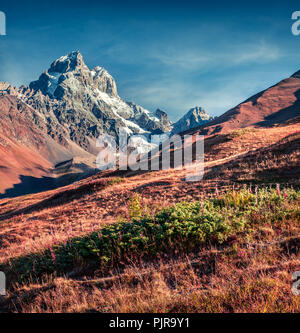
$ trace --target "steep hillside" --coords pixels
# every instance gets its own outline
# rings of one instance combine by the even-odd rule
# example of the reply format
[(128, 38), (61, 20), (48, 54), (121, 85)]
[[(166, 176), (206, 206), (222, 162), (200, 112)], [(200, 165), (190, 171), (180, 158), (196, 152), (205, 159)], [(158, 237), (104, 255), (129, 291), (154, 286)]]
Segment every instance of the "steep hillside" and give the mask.
[[(299, 135), (299, 122), (276, 127), (255, 129), (251, 128), (208, 137), (204, 179), (199, 182), (185, 182), (185, 169), (123, 173), (123, 179), (117, 171), (99, 174), (63, 188), (13, 199), (0, 200), (0, 270), (5, 271), (9, 278), (8, 295), (0, 303), (0, 311), (77, 312), (95, 311), (106, 312), (153, 311), (158, 308), (167, 312), (203, 311), (207, 312), (264, 311), (297, 312), (300, 308), (299, 300), (291, 294), (290, 277), (299, 265), (299, 193), (289, 187), (300, 187), (298, 167), (300, 162)], [(20, 283), (15, 287), (10, 283), (16, 281)]]
[[(42, 128), (38, 128), (32, 120), (33, 117), (39, 118), (39, 114), (13, 96), (0, 97), (0, 171), (1, 176), (0, 187), (0, 193), (16, 184), (20, 182), (19, 176), (33, 176), (38, 178), (49, 174), (50, 169), (58, 162), (70, 158), (70, 153), (61, 145), (46, 135)], [(40, 119), (39, 123), (42, 124), (44, 120)]]
[[(138, 192), (145, 200), (159, 206), (165, 206), (183, 200), (191, 201), (201, 199), (203, 193), (215, 193), (216, 189), (229, 189), (233, 186), (242, 188), (244, 183), (263, 183), (263, 174), (267, 175), (265, 182), (274, 187), (276, 183), (300, 185), (299, 174), (297, 170), (300, 160), (298, 124), (284, 126), (267, 129), (251, 130), (238, 133), (234, 132), (224, 140), (223, 135), (213, 137), (208, 140), (210, 151), (206, 158), (204, 179), (199, 182), (185, 182), (186, 169), (176, 169), (147, 172), (131, 172), (107, 171), (63, 188), (19, 198), (2, 200), (0, 208), (3, 235), (12, 235), (10, 227), (11, 223), (19, 225), (15, 232), (15, 238), (23, 229), (28, 237), (23, 234), (22, 239), (26, 240), (28, 248), (39, 246), (48, 241), (49, 224), (59, 228), (59, 238), (65, 239), (69, 235), (64, 232), (72, 225), (72, 232), (77, 235), (91, 229), (93, 224), (112, 223), (116, 221), (119, 215), (124, 215), (126, 211), (125, 201)], [(3, 247), (0, 253), (0, 257), (5, 258), (11, 249)], [(256, 145), (254, 149), (252, 145), (254, 141)], [(268, 156), (267, 162), (263, 156)], [(13, 243), (12, 247), (19, 246)]]
[(217, 133), (224, 133), (233, 130), (251, 126), (256, 127), (262, 127), (282, 123), (289, 119), (300, 116), (300, 72), (297, 72), (289, 78), (283, 80), (277, 84), (251, 97), (247, 100), (225, 113), (208, 124), (199, 128), (199, 130), (202, 134), (209, 135)]

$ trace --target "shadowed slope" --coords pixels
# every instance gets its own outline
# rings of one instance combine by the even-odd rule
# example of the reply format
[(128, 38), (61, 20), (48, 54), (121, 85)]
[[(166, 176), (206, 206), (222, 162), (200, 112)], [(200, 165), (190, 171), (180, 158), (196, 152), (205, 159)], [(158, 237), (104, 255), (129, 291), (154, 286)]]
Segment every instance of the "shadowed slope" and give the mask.
[(38, 128), (34, 123), (33, 118), (41, 118), (38, 123), (46, 127), (41, 116), (28, 106), (14, 96), (5, 96), (0, 99), (0, 126), (1, 130), (0, 137), (0, 193), (16, 184), (20, 182), (19, 178), (21, 175), (26, 176), (32, 176), (39, 177), (47, 175), (55, 163), (71, 158), (69, 152), (63, 147), (42, 132), (42, 128)]

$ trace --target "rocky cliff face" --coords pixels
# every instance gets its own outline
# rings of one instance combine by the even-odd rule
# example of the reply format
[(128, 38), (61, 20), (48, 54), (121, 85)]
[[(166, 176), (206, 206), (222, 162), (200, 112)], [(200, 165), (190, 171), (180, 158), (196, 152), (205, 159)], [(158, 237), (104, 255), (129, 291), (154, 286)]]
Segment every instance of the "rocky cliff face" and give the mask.
[(160, 117), (133, 103), (123, 101), (118, 95), (116, 82), (110, 74), (102, 67), (96, 67), (90, 70), (85, 64), (81, 54), (77, 52), (73, 52), (54, 61), (48, 70), (41, 75), (38, 80), (30, 83), (29, 87), (23, 86), (18, 92), (19, 98), (45, 116), (47, 127), (47, 134), (61, 143), (66, 144), (69, 139), (91, 154), (96, 152), (95, 140), (100, 134), (105, 133), (115, 136), (118, 141), (118, 131), (119, 127), (125, 127), (129, 135), (134, 134), (151, 133), (155, 131), (164, 132), (171, 129), (167, 116)]
[(167, 113), (158, 109), (154, 114), (145, 109), (138, 105), (132, 102), (127, 102), (127, 103), (133, 111), (133, 115), (129, 120), (135, 123), (139, 126), (145, 130), (149, 132), (158, 134), (166, 132), (170, 132), (172, 127), (167, 115)]
[(132, 102), (125, 102), (119, 97), (116, 83), (112, 76), (102, 67), (88, 68), (79, 52), (73, 52), (54, 61), (46, 71), (35, 81), (28, 86), (22, 86), (18, 89), (6, 82), (0, 82), (0, 172), (4, 179), (0, 183), (0, 193), (6, 189), (20, 182), (20, 177), (40, 177), (48, 174), (55, 165), (74, 158), (79, 166), (85, 165), (92, 170), (95, 166), (95, 156), (98, 152), (96, 141), (100, 134), (109, 134), (115, 136), (118, 143), (119, 127), (125, 128), (128, 136), (135, 134), (147, 134), (145, 139), (141, 142), (131, 141), (131, 145), (138, 146), (141, 152), (146, 152), (153, 147), (148, 143), (151, 134), (161, 133), (172, 129), (166, 113), (162, 111), (153, 113)]
[(78, 52), (73, 52), (65, 56), (61, 57), (53, 62), (48, 70), (42, 74), (38, 80), (31, 83), (29, 87), (35, 91), (40, 90), (45, 95), (49, 95), (50, 98), (55, 98), (59, 100), (67, 100), (71, 97), (83, 97), (78, 94), (88, 90), (98, 90), (109, 95), (109, 96), (118, 97), (116, 83), (110, 74), (104, 69), (100, 67), (96, 67), (90, 71), (83, 60), (82, 55)]
[(199, 107), (194, 107), (196, 108), (193, 108), (177, 122), (173, 125), (173, 129), (172, 132), (175, 133), (185, 132), (185, 131), (198, 127), (207, 123), (211, 120), (212, 120), (212, 117), (206, 113), (206, 112), (203, 108)]

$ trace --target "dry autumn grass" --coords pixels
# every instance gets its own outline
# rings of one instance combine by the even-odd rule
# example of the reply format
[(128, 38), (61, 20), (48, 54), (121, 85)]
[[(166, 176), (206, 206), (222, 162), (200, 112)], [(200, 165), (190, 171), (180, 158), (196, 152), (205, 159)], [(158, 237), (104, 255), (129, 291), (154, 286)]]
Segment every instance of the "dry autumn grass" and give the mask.
[[(170, 170), (122, 175), (108, 172), (53, 191), (0, 201), (0, 263), (6, 267), (19, 259), (48, 251), (58, 257), (55, 247), (74, 239), (83, 238), (105, 228), (130, 220), (128, 202), (138, 194), (138, 210), (141, 218), (147, 214), (152, 216), (183, 201), (193, 203), (205, 200), (214, 200), (223, 193), (228, 196), (234, 189), (243, 189), (244, 184), (254, 192), (256, 184), (265, 192), (265, 187), (276, 196), (275, 183), (281, 183), (280, 219), (273, 222), (267, 213), (263, 220), (258, 216), (268, 212), (273, 213), (273, 208), (263, 206), (262, 210), (251, 215), (251, 221), (259, 221), (252, 232), (238, 231), (222, 242), (207, 241), (187, 250), (169, 253), (163, 251), (152, 257), (132, 258), (123, 265), (110, 265), (108, 271), (87, 267), (83, 264), (68, 272), (56, 270), (40, 275), (40, 281), (34, 277), (9, 284), (8, 294), (0, 306), (2, 312), (300, 312), (300, 298), (291, 294), (291, 274), (300, 269), (299, 250), (299, 230), (300, 226), (299, 205), (299, 195), (293, 200), (285, 201), (283, 187), (298, 186), (300, 153), (298, 123), (267, 129), (250, 129), (214, 136), (207, 138), (206, 167), (204, 181), (189, 183), (184, 181), (185, 170)], [(274, 190), (269, 189), (271, 183)]]
[(209, 249), (207, 258), (203, 258), (203, 250), (200, 260), (192, 260), (188, 257), (177, 261), (171, 260), (167, 264), (162, 260), (155, 266), (138, 267), (132, 266), (126, 269), (121, 276), (103, 281), (99, 279), (78, 281), (73, 279), (48, 277), (43, 283), (18, 286), (9, 293), (9, 311), (33, 313), (90, 312), (137, 313), (171, 313), (250, 312), (300, 312), (300, 298), (291, 294), (291, 275), (299, 265), (299, 261), (296, 256), (285, 257), (277, 247), (263, 250), (251, 251), (245, 250), (241, 253), (232, 251), (222, 252), (213, 249)]

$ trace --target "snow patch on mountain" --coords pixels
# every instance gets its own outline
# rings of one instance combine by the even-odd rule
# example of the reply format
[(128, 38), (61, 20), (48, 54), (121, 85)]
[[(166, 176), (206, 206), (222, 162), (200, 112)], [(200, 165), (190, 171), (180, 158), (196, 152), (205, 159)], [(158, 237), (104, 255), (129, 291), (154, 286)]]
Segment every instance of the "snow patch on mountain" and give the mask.
[(212, 117), (208, 114), (206, 112), (203, 108), (199, 107), (195, 107), (190, 110), (178, 121), (173, 125), (172, 133), (179, 133), (198, 127), (203, 125), (207, 123), (212, 120)]
[[(102, 134), (109, 134), (119, 139), (119, 130), (122, 126), (130, 137), (139, 133), (145, 135), (145, 140), (139, 140), (135, 143), (139, 146), (143, 145), (145, 149), (149, 149), (155, 145), (150, 143), (151, 134), (160, 135), (164, 133), (168, 135), (181, 132), (209, 121), (211, 117), (201, 108), (194, 108), (174, 125), (171, 124), (165, 111), (158, 109), (153, 113), (133, 102), (126, 102), (118, 95), (117, 86), (115, 80), (103, 67), (97, 66), (90, 70), (85, 63), (80, 52), (75, 51), (54, 61), (46, 71), (40, 75), (39, 79), (30, 83), (29, 87), (23, 86), (17, 92), (18, 96), (28, 105), (39, 112), (40, 117), (45, 119), (47, 134), (59, 142), (68, 142), (72, 141), (88, 152), (95, 154), (95, 141)], [(12, 91), (12, 89), (5, 85), (6, 90)]]
[(67, 134), (68, 138), (88, 151), (94, 151), (90, 143), (95, 141), (99, 135), (106, 133), (115, 136), (118, 141), (119, 127), (125, 127), (128, 135), (141, 134), (147, 134), (147, 139), (153, 133), (171, 132), (171, 126), (166, 113), (153, 113), (132, 102), (126, 102), (118, 95), (116, 81), (103, 67), (97, 66), (90, 70), (85, 64), (81, 54), (76, 51), (55, 60), (45, 72), (41, 74), (38, 80), (30, 83), (29, 87), (23, 87), (20, 91), (23, 101), (40, 110), (42, 114), (47, 115), (49, 132), (55, 138), (58, 134), (53, 125), (59, 123)]

